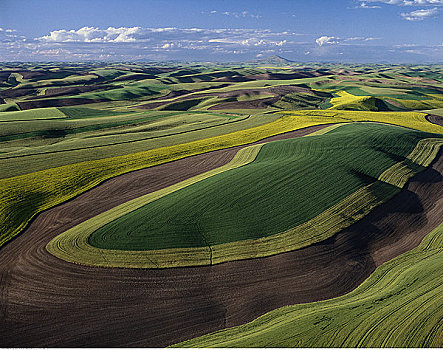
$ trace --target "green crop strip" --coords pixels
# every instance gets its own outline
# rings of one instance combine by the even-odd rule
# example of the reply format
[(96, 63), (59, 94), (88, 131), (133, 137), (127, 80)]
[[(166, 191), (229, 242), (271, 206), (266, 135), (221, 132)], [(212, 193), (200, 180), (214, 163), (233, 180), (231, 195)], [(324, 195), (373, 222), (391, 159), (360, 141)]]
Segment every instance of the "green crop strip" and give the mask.
[[(105, 249), (91, 246), (88, 241), (89, 236), (97, 230), (106, 229), (105, 225), (130, 213), (136, 213), (138, 209), (145, 205), (186, 187), (198, 182), (192, 179), (123, 204), (83, 223), (67, 231), (50, 242), (47, 247), (48, 251), (61, 259), (77, 263), (89, 265), (115, 267), (150, 268), (185, 266), (214, 264), (228, 261), (272, 255), (301, 248), (328, 238), (369, 213), (372, 209), (398, 192), (398, 188), (384, 182), (385, 177), (380, 176), (378, 181), (364, 186), (310, 220), (283, 232), (269, 236), (214, 245), (212, 236), (202, 237), (200, 232), (181, 233), (168, 238), (168, 233), (161, 233), (162, 239), (176, 246), (182, 241), (185, 247), (154, 250), (127, 250)], [(431, 162), (443, 141), (439, 139), (422, 139), (405, 160), (395, 164), (382, 174), (390, 174), (389, 178), (392, 182), (397, 175), (402, 181), (394, 181), (398, 185), (404, 186), (403, 180), (412, 176)], [(394, 172), (399, 169), (398, 164), (413, 163), (409, 172)], [(215, 170), (211, 175), (226, 174), (226, 166)], [(155, 249), (155, 241), (147, 239), (151, 246), (146, 249)], [(125, 222), (126, 227), (118, 230), (128, 231), (132, 226)], [(193, 225), (194, 230), (202, 225)], [(208, 179), (209, 175), (203, 174), (204, 178)], [(205, 188), (203, 180), (200, 184)], [(197, 177), (200, 182), (202, 177)], [(360, 124), (357, 128), (363, 128)], [(222, 185), (221, 181), (216, 184)]]
[(443, 290), (441, 282), (441, 267), (443, 263), (443, 223), (424, 238), (418, 247), (378, 267), (372, 275), (352, 292), (340, 297), (324, 301), (284, 307), (270, 312), (245, 325), (223, 330), (177, 344), (176, 347), (194, 347), (198, 348), (213, 347), (264, 347), (340, 347), (349, 348), (364, 347), (379, 348), (414, 347), (442, 347), (443, 332), (442, 319)]
[(443, 128), (426, 121), (425, 114), (410, 112), (399, 113), (378, 112), (328, 111), (314, 110), (316, 111), (302, 111), (284, 112), (284, 116), (273, 122), (255, 127), (205, 139), (114, 157), (66, 165), (8, 178), (0, 180), (0, 247), (23, 230), (32, 218), (42, 211), (50, 208), (72, 198), (97, 185), (107, 179), (135, 170), (160, 164), (193, 155), (253, 142), (274, 135), (310, 126), (329, 123), (345, 123), (351, 121), (374, 121), (395, 124), (428, 132), (443, 133)]

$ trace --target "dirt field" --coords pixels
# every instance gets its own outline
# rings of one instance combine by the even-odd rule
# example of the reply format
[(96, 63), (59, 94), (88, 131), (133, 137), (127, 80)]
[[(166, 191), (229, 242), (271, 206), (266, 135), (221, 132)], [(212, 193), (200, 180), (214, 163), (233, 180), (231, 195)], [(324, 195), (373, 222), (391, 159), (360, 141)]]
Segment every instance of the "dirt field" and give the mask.
[(443, 126), (443, 117), (438, 115), (432, 114), (428, 114), (426, 117), (427, 120), (432, 123), (435, 124), (442, 126)]

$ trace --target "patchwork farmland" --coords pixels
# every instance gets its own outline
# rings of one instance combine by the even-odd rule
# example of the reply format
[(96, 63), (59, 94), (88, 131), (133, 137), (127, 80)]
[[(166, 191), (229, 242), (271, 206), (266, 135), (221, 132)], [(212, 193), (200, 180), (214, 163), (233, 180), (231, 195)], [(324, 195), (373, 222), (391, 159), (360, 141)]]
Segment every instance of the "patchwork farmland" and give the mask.
[(443, 289), (441, 285), (443, 217), (443, 66), (300, 64), (277, 58), (240, 64), (162, 63), (1, 63), (0, 70), (0, 346), (9, 347), (443, 347)]

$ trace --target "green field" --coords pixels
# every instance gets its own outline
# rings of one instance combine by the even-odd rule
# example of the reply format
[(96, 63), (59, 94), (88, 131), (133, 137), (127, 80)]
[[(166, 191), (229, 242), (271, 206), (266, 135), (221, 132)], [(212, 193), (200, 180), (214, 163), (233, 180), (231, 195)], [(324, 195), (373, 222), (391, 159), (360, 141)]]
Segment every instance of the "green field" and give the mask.
[[(24, 111), (0, 112), (0, 122), (9, 122), (26, 121), (30, 121), (43, 120), (50, 119), (48, 120), (66, 118), (66, 115), (61, 111), (56, 108), (38, 108), (40, 109), (35, 109)], [(6, 125), (2, 124), (2, 129)]]
[[(432, 137), (432, 135), (390, 126), (371, 124), (352, 124), (343, 126), (324, 135), (273, 142), (265, 145), (252, 163), (217, 175), (182, 189), (121, 217), (94, 232), (89, 241), (95, 247), (106, 249), (135, 250), (199, 247), (264, 237), (290, 229), (311, 219), (359, 189), (375, 181), (383, 171), (405, 158), (412, 150), (420, 139)], [(389, 193), (393, 190), (387, 185), (385, 191)]]
[[(403, 160), (396, 162), (380, 174), (377, 179), (362, 187), (303, 223), (282, 232), (264, 236), (219, 243), (210, 240), (216, 235), (208, 237), (206, 232), (202, 230), (204, 226), (195, 220), (188, 225), (180, 224), (175, 216), (160, 224), (172, 226), (175, 231), (167, 232), (161, 237), (143, 227), (142, 217), (154, 217), (151, 212), (146, 214), (146, 208), (174, 195), (198, 186), (205, 188), (205, 183), (239, 170), (251, 167), (257, 160), (255, 153), (258, 145), (247, 147), (238, 152), (237, 156), (228, 164), (176, 184), (129, 201), (80, 224), (58, 236), (48, 244), (47, 249), (50, 253), (66, 261), (95, 266), (144, 268), (151, 267), (162, 268), (214, 264), (235, 260), (267, 256), (298, 249), (329, 238), (333, 235), (366, 215), (375, 207), (388, 199), (404, 186), (410, 177), (430, 164), (437, 154), (443, 142), (441, 138), (421, 139), (407, 157), (396, 157)], [(149, 243), (144, 246), (139, 246), (134, 250), (122, 250), (115, 247), (97, 247), (90, 245), (92, 236), (101, 231), (103, 235), (98, 237), (101, 241), (112, 241), (121, 232), (129, 237), (133, 234), (134, 229), (149, 233), (142, 240)], [(185, 242), (186, 246), (158, 247), (158, 241), (170, 243)], [(330, 132), (337, 129), (340, 124), (323, 129), (315, 134), (329, 136)], [(351, 168), (350, 173), (367, 181), (371, 178)], [(230, 217), (239, 218), (231, 206), (226, 210), (231, 211)], [(301, 207), (293, 207), (288, 215), (293, 215)], [(223, 232), (215, 238), (226, 237), (226, 223)], [(122, 222), (126, 225), (119, 230), (114, 227)], [(187, 232), (182, 229), (192, 225), (194, 230)], [(128, 222), (127, 217), (134, 219), (135, 214), (138, 221)], [(200, 237), (199, 246), (191, 245)], [(285, 208), (285, 202), (275, 205)], [(216, 219), (214, 226), (223, 224)], [(309, 135), (309, 139), (315, 139), (319, 136)], [(390, 158), (395, 158), (394, 153), (389, 153)], [(183, 205), (189, 210), (189, 202)], [(193, 197), (188, 192), (187, 200)], [(208, 198), (220, 198), (214, 195)], [(356, 124), (360, 127), (366, 124)], [(374, 124), (379, 128), (384, 126)], [(130, 237), (131, 242), (135, 239)]]

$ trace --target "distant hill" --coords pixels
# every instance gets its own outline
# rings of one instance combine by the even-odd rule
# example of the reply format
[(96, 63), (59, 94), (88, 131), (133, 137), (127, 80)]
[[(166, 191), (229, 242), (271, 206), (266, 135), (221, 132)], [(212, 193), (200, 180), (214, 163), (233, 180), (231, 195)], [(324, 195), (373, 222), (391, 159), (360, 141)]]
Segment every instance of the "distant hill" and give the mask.
[(273, 55), (266, 58), (257, 59), (249, 61), (249, 63), (260, 64), (264, 64), (281, 65), (285, 65), (290, 64), (295, 62), (296, 61), (292, 61), (285, 58), (277, 55)]

